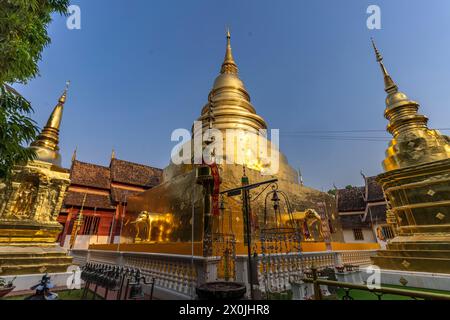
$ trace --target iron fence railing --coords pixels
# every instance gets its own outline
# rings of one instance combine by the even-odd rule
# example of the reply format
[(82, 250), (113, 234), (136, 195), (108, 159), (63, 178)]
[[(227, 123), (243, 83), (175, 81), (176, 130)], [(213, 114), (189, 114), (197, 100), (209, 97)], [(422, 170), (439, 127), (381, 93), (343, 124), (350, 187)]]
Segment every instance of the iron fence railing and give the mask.
[(366, 285), (321, 279), (318, 276), (318, 272), (316, 268), (312, 268), (312, 278), (303, 278), (302, 281), (306, 283), (312, 283), (314, 292), (314, 300), (323, 300), (322, 289), (321, 291), (320, 285), (324, 285), (337, 288), (340, 288), (344, 290), (344, 294), (341, 300), (356, 300), (351, 295), (352, 290), (359, 290), (369, 292), (375, 295), (378, 300), (383, 300), (383, 296), (388, 295), (394, 295), (408, 297), (417, 300), (421, 299), (426, 300), (450, 300), (450, 294), (446, 294), (429, 292), (412, 290), (386, 287), (376, 287), (370, 288)]

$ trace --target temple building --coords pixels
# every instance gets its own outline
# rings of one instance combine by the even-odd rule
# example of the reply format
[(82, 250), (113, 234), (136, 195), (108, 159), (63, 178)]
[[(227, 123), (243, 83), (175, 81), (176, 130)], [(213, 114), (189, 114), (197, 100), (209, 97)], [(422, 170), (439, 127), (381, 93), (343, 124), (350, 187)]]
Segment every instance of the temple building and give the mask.
[[(386, 157), (383, 163), (384, 172), (377, 177), (377, 182), (382, 186), (388, 205), (387, 220), (395, 229), (395, 236), (388, 244), (386, 250), (381, 250), (373, 259), (374, 264), (380, 266), (387, 278), (394, 280), (400, 277), (395, 271), (402, 271), (402, 277), (412, 285), (423, 286), (424, 279), (428, 277), (430, 288), (437, 288), (444, 283), (448, 286), (450, 282), (449, 276), (438, 278), (437, 273), (450, 274), (450, 138), (437, 131), (427, 128), (428, 118), (419, 113), (419, 104), (409, 99), (398, 87), (392, 79), (383, 63), (383, 58), (373, 42), (375, 54), (384, 78), (385, 90), (387, 94), (385, 116), (389, 122), (387, 129), (393, 137), (386, 152)], [(414, 277), (418, 272), (422, 272), (420, 278)]]
[(349, 187), (336, 190), (336, 199), (339, 217), (343, 228), (344, 241), (348, 243), (369, 242), (379, 243), (382, 248), (386, 247), (386, 242), (393, 237), (393, 232), (392, 228), (386, 221), (386, 203), (381, 186), (376, 181), (376, 177), (364, 177), (365, 186)]
[[(57, 219), (63, 226), (63, 231), (59, 237), (60, 244), (66, 248), (87, 249), (90, 244), (98, 244), (113, 243), (118, 242), (127, 203), (127, 197), (145, 191), (159, 184), (161, 180), (162, 170), (148, 166), (117, 159), (113, 151), (109, 167), (83, 162), (76, 159), (76, 152), (74, 152), (70, 173), (71, 182), (65, 196), (62, 209)], [(82, 215), (82, 223), (75, 231), (74, 226)], [(71, 242), (71, 238), (76, 239)]]

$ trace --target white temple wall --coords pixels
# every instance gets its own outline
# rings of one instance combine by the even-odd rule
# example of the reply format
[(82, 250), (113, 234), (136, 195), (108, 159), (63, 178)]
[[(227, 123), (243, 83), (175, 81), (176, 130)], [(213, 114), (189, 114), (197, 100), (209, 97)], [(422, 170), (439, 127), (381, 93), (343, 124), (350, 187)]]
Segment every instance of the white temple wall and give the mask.
[(344, 242), (347, 243), (375, 243), (377, 242), (373, 231), (369, 228), (363, 228), (362, 231), (364, 239), (362, 240), (355, 240), (353, 229), (343, 229)]

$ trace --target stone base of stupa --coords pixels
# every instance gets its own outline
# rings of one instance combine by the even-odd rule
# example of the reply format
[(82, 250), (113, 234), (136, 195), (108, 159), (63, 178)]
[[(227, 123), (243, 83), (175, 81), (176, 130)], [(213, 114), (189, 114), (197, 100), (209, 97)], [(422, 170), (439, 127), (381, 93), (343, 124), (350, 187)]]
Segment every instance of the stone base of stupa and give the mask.
[(66, 250), (57, 244), (48, 244), (44, 243), (40, 244), (7, 245), (0, 245), (0, 277), (21, 275), (36, 274), (41, 275), (47, 273), (57, 273), (66, 272), (69, 266), (72, 265), (72, 257), (68, 256)]
[[(418, 288), (434, 290), (450, 291), (450, 274), (437, 273), (427, 272), (423, 272), (405, 271), (397, 270), (381, 269), (381, 285), (390, 285), (403, 286), (405, 289), (410, 288)], [(373, 274), (373, 271), (369, 271), (365, 272), (365, 268), (362, 268), (363, 281), (367, 281), (368, 277)]]
[(374, 265), (376, 265), (382, 269), (391, 270), (397, 270), (405, 272), (441, 273), (450, 276), (450, 242), (444, 241), (410, 241), (406, 242), (401, 242), (391, 243), (387, 245), (387, 249), (378, 251), (376, 256), (372, 258)]

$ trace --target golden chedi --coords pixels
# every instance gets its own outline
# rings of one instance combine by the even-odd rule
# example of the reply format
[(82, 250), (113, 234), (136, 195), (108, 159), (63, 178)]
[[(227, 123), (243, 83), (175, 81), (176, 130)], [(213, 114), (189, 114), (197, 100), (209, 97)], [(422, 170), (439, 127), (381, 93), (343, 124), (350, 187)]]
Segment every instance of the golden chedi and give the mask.
[(389, 121), (387, 129), (393, 137), (386, 152), (386, 157), (383, 163), (385, 173), (378, 175), (377, 180), (383, 188), (388, 205), (387, 221), (393, 225), (397, 235), (389, 243), (386, 250), (379, 251), (373, 262), (383, 269), (391, 270), (418, 271), (438, 273), (450, 273), (450, 141), (449, 137), (427, 127), (428, 118), (418, 113), (419, 104), (409, 99), (404, 93), (400, 92), (383, 64), (383, 58), (373, 42), (374, 49), (384, 77), (385, 89), (387, 93), (385, 116)]
[(73, 259), (67, 256), (66, 251), (55, 242), (62, 228), (56, 220), (62, 205), (65, 192), (70, 182), (69, 177), (69, 171), (61, 167), (61, 159), (58, 146), (60, 125), (67, 92), (66, 88), (43, 130), (31, 146), (36, 155), (35, 159), (25, 164), (15, 166), (10, 179), (0, 183), (0, 276), (8, 275), (42, 273), (47, 272), (65, 272)]
[[(208, 102), (202, 109), (200, 117), (192, 128), (192, 139), (183, 146), (189, 146), (191, 157), (195, 158), (196, 139), (206, 135), (206, 130), (211, 128), (222, 133), (222, 162), (217, 161), (220, 180), (220, 191), (240, 187), (244, 169), (250, 184), (277, 178), (279, 190), (283, 191), (288, 195), (293, 211), (303, 211), (314, 208), (324, 216), (323, 221), (332, 231), (329, 241), (341, 242), (343, 238), (336, 212), (334, 199), (327, 194), (305, 186), (299, 182), (298, 173), (289, 164), (285, 156), (266, 138), (254, 140), (259, 135), (259, 131), (268, 128), (265, 120), (257, 114), (251, 102), (250, 96), (238, 74), (238, 68), (232, 53), (229, 33), (227, 31), (225, 57), (208, 97)], [(208, 256), (212, 252), (205, 247), (212, 233), (234, 234), (237, 242), (237, 252), (244, 253), (244, 223), (241, 197), (225, 197), (223, 209), (219, 216), (212, 216), (211, 203), (203, 200), (209, 196), (205, 192), (205, 183), (199, 175), (205, 173), (212, 182), (211, 172), (197, 160), (193, 163), (171, 163), (164, 169), (162, 184), (128, 199), (127, 213), (122, 234), (120, 250), (153, 252), (163, 250), (168, 253), (191, 254), (191, 239), (196, 243), (195, 254)], [(154, 224), (151, 238), (142, 241), (142, 237), (138, 235), (135, 221), (144, 212), (148, 212), (155, 217), (162, 215), (171, 217), (171, 227)], [(265, 207), (265, 193), (251, 202), (254, 226), (253, 233), (255, 240), (259, 238), (258, 227), (262, 227), (263, 216)], [(325, 250), (326, 246), (322, 235), (316, 234), (317, 247), (311, 242), (312, 250)], [(227, 130), (241, 130), (235, 142), (228, 139)], [(117, 248), (105, 245), (91, 245), (89, 249), (114, 250)], [(267, 143), (268, 154), (260, 154), (257, 143)], [(253, 190), (251, 195), (255, 198), (265, 187)], [(163, 234), (164, 243), (160, 243), (158, 234)], [(272, 203), (268, 201), (267, 209), (273, 211)], [(218, 145), (213, 151), (217, 155), (220, 151)], [(227, 147), (228, 142), (232, 144), (232, 149)]]

